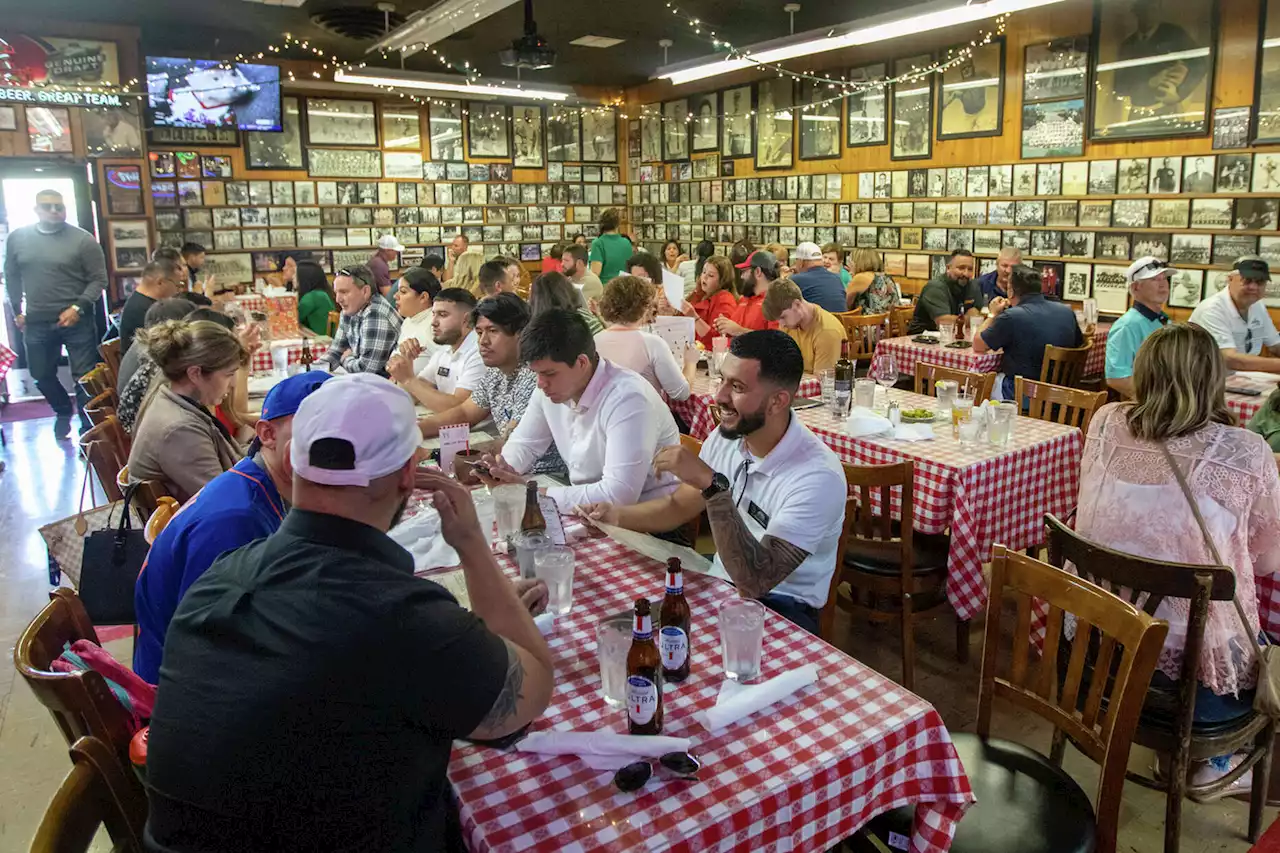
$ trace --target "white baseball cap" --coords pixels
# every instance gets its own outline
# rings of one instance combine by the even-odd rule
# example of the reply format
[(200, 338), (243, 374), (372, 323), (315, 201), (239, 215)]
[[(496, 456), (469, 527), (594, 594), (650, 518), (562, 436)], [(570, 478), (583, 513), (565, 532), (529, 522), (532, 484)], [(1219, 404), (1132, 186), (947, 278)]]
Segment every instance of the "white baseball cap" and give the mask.
[[(357, 373), (337, 377), (321, 385), (303, 400), (294, 417), (291, 459), (295, 473), (306, 480), (323, 485), (364, 487), (374, 480), (392, 473), (404, 466), (413, 456), (422, 441), (416, 418), (413, 400), (408, 393), (385, 378), (369, 373)], [(338, 439), (316, 447), (325, 439)]]
[(1171, 274), (1177, 270), (1154, 256), (1143, 256), (1132, 263), (1126, 270), (1126, 281), (1131, 284), (1150, 279), (1166, 273)]
[(388, 234), (379, 238), (377, 246), (379, 250), (393, 250), (397, 252), (401, 252), (405, 251), (405, 247), (401, 244), (395, 236)]
[(794, 255), (795, 260), (811, 261), (814, 260), (822, 260), (822, 254), (821, 249), (816, 243), (810, 242), (802, 242), (796, 248)]

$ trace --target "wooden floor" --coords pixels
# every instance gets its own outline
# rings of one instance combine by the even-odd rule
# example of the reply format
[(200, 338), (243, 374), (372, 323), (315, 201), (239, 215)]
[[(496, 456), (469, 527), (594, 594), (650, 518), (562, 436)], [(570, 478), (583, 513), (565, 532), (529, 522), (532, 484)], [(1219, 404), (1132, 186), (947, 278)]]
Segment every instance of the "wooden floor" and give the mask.
[[(42, 524), (72, 514), (79, 498), (83, 469), (70, 442), (54, 442), (50, 420), (4, 425), (8, 446), (0, 451), (7, 470), (0, 474), (0, 643), (7, 657), (0, 667), (0, 852), (24, 851), (53, 792), (70, 767), (65, 744), (49, 716), (15, 674), (10, 662), (17, 635), (47, 600), (46, 550), (36, 529)], [(955, 730), (973, 730), (975, 715), (981, 625), (975, 624), (970, 665), (955, 663), (953, 622), (944, 617), (922, 626), (918, 640), (917, 692), (935, 705), (948, 725)], [(1183, 853), (1246, 852), (1249, 846), (1243, 836), (1248, 811), (1245, 803), (1229, 800), (1209, 805), (1184, 804)], [(1119, 850), (1137, 853), (1156, 853), (1162, 849), (1164, 797), (1130, 783), (1125, 789)], [(896, 626), (873, 628), (837, 623), (845, 650), (894, 679), (901, 674)], [(996, 733), (1048, 751), (1049, 731), (1037, 719), (998, 705), (993, 728)], [(1096, 785), (1096, 767), (1069, 749), (1066, 766), (1092, 796)], [(132, 654), (129, 639), (107, 644), (111, 652), (126, 663)], [(1135, 754), (1134, 767), (1151, 763), (1150, 754)], [(1276, 809), (1268, 809), (1267, 824), (1276, 818)]]

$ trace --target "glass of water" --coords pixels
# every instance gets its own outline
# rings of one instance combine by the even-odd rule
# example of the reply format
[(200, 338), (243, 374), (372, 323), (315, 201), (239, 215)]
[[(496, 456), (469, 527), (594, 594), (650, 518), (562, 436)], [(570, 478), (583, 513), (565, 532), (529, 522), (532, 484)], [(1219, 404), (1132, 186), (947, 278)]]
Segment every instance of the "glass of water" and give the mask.
[(722, 650), (723, 666), (727, 678), (739, 682), (750, 681), (760, 676), (765, 606), (754, 600), (734, 598), (723, 601), (719, 607), (718, 617)]
[(500, 545), (512, 539), (520, 530), (526, 496), (526, 487), (518, 484), (503, 484), (492, 489), (495, 505), (498, 541)]
[(1011, 405), (998, 404), (989, 407), (988, 411), (989, 425), (989, 440), (991, 444), (1004, 447), (1009, 443), (1010, 431), (1015, 411), (1015, 407)]
[(822, 401), (824, 406), (828, 409), (833, 409), (835, 402), (835, 371), (832, 367), (818, 372), (818, 376), (820, 384)]
[(545, 582), (549, 592), (547, 611), (557, 616), (567, 615), (572, 610), (573, 596), (572, 591), (575, 562), (574, 552), (569, 547), (552, 545), (537, 551), (534, 556), (534, 571), (535, 577)]
[(600, 620), (597, 624), (597, 651), (601, 680), (601, 694), (607, 704), (612, 708), (622, 708), (626, 701), (626, 683), (627, 657), (632, 641), (632, 629), (630, 617), (615, 617)]
[(963, 447), (973, 447), (977, 445), (980, 435), (982, 424), (972, 418), (959, 423), (958, 428), (958, 436), (959, 444)]
[(476, 488), (471, 493), (476, 510), (481, 531), (487, 543), (492, 541), (495, 522), (495, 499), (486, 488)]
[(870, 409), (874, 408), (876, 383), (874, 379), (868, 378), (857, 378), (854, 384), (854, 401), (856, 406)]

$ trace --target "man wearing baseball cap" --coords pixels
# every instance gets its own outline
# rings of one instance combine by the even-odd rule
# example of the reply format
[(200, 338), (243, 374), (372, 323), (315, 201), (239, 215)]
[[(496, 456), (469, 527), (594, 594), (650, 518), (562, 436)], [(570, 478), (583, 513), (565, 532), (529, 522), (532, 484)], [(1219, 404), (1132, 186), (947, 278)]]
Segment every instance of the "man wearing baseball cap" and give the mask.
[(776, 256), (765, 250), (759, 249), (752, 252), (745, 261), (737, 265), (742, 283), (742, 294), (732, 314), (716, 318), (714, 324), (718, 334), (733, 337), (752, 331), (778, 328), (778, 323), (766, 320), (763, 311), (763, 302), (770, 284), (779, 277), (779, 265)]
[[(294, 504), (277, 533), (222, 557), (187, 593), (170, 626), (148, 743), (149, 847), (167, 850), (444, 850), (463, 846), (445, 775), (454, 738), (496, 739), (518, 731), (546, 709), (554, 684), (553, 660), (532, 618), (494, 559), (467, 489), (439, 472), (417, 470), (420, 436), (410, 395), (380, 377), (361, 374), (331, 380), (304, 401), (295, 418), (291, 450)], [(468, 612), (440, 584), (414, 576), (414, 558), (387, 535), (417, 487), (430, 492), (444, 539), (459, 555), (470, 602)]]
[(281, 381), (267, 393), (253, 440), (244, 459), (209, 482), (191, 498), (154, 541), (135, 585), (135, 608), (139, 629), (133, 660), (134, 672), (153, 685), (158, 679), (163, 645), (171, 618), (187, 590), (221, 554), (272, 534), (280, 525), (292, 497), (292, 474), (287, 457), (295, 413), (303, 400), (330, 377), (322, 371), (307, 371)]
[(1260, 354), (1265, 347), (1271, 356), (1280, 356), (1280, 337), (1265, 305), (1262, 300), (1271, 278), (1268, 262), (1255, 254), (1238, 257), (1233, 265), (1226, 287), (1198, 304), (1190, 317), (1190, 322), (1203, 328), (1214, 336), (1228, 369), (1280, 373), (1280, 361)]
[(1107, 387), (1126, 398), (1133, 398), (1133, 360), (1138, 354), (1138, 348), (1157, 329), (1169, 323), (1169, 317), (1164, 310), (1165, 301), (1169, 298), (1169, 276), (1179, 271), (1155, 256), (1146, 255), (1133, 262), (1125, 272), (1125, 278), (1129, 283), (1129, 292), (1133, 299), (1129, 309), (1116, 320), (1107, 334), (1107, 362), (1106, 367)]
[(390, 273), (390, 263), (398, 261), (399, 254), (406, 249), (395, 236), (388, 234), (379, 238), (375, 252), (371, 255), (367, 265), (374, 275), (376, 287), (382, 296), (390, 299), (392, 287), (392, 281)]
[(1134, 261), (1125, 272), (1132, 300), (1131, 306), (1112, 326), (1107, 336), (1105, 370), (1107, 386), (1126, 398), (1133, 398), (1132, 376), (1134, 360), (1141, 345), (1150, 334), (1168, 323), (1170, 318), (1161, 310), (1169, 295), (1170, 275), (1176, 271), (1163, 261), (1151, 256), (1145, 256)]
[(804, 301), (817, 305), (832, 314), (847, 311), (845, 290), (840, 276), (825, 268), (822, 249), (814, 242), (801, 242), (793, 254), (794, 264), (791, 279), (800, 289)]

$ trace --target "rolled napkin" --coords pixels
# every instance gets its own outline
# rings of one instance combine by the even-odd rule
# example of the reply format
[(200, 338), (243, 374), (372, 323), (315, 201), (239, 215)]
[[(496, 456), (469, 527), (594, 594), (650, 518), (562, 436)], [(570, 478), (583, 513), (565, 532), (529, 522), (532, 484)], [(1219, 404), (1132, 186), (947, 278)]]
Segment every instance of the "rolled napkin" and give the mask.
[(555, 621), (555, 615), (551, 613), (543, 613), (533, 619), (535, 625), (544, 637), (554, 629)]
[(846, 422), (846, 432), (852, 437), (864, 437), (878, 435), (890, 432), (892, 428), (890, 421), (886, 418), (865, 407), (855, 406), (851, 411)]
[(517, 744), (517, 750), (549, 755), (602, 756), (624, 757), (630, 760), (616, 766), (621, 766), (644, 757), (656, 757), (672, 752), (689, 752), (692, 741), (688, 738), (664, 736), (647, 736), (625, 735), (610, 731), (592, 732), (558, 731), (545, 731), (532, 733)]
[(757, 685), (739, 685), (728, 681), (724, 685), (713, 709), (695, 715), (699, 722), (710, 731), (721, 729), (774, 704), (817, 681), (818, 671), (816, 664), (808, 664)]

